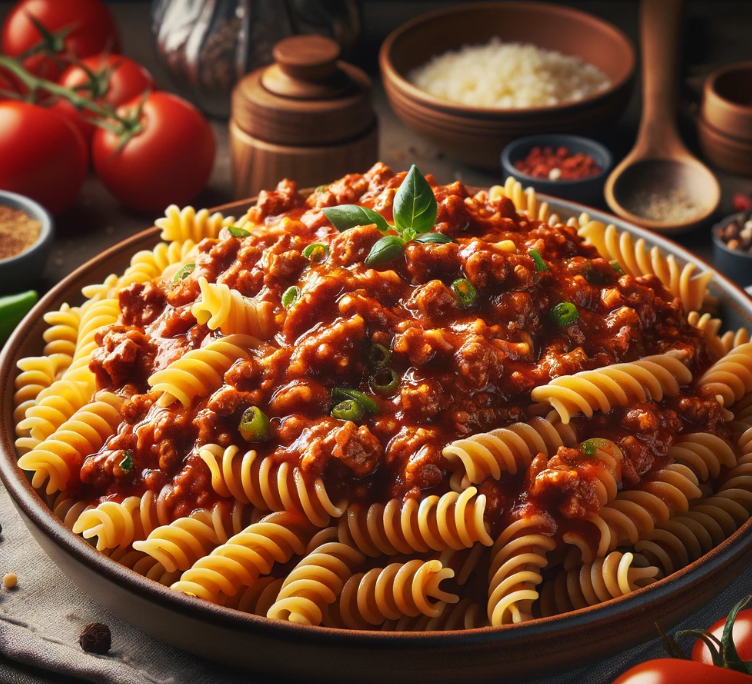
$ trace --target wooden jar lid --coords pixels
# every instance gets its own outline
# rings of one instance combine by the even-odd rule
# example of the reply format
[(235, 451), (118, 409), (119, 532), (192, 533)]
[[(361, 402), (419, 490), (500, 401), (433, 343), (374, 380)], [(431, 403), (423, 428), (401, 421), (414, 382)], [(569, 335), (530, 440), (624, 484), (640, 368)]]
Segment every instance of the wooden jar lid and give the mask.
[(375, 116), (371, 103), (371, 80), (363, 71), (354, 66), (339, 60), (340, 48), (334, 40), (319, 35), (301, 35), (285, 39), (276, 44), (273, 53), (275, 63), (246, 75), (238, 84), (233, 92), (232, 115), (237, 126), (252, 136), (273, 143), (284, 145), (314, 146), (340, 143), (359, 136), (374, 126)]

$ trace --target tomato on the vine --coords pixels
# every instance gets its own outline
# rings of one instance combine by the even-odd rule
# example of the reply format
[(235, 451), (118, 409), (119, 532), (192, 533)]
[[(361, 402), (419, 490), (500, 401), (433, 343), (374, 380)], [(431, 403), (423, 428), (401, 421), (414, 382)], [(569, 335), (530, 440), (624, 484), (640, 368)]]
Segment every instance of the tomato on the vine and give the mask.
[[(733, 625), (732, 636), (737, 653), (742, 660), (752, 660), (752, 608), (738, 612)], [(691, 654), (692, 660), (708, 664), (713, 664), (713, 659), (710, 651), (704, 640), (698, 639), (694, 645)], [(726, 620), (721, 618), (708, 631), (720, 640), (722, 637)]]
[[(201, 113), (188, 102), (172, 94), (154, 92), (144, 101), (136, 129), (122, 134), (101, 127), (95, 132), (92, 150), (95, 170), (107, 189), (121, 202), (132, 208), (145, 211), (160, 211), (172, 203), (180, 205), (187, 204), (204, 188), (212, 169), (215, 151), (215, 139), (209, 123)], [(118, 109), (118, 114), (124, 118), (135, 117), (140, 102), (138, 98)]]
[(633, 667), (615, 680), (612, 684), (752, 684), (752, 677), (744, 673), (692, 661), (670, 658), (663, 658), (645, 662)]
[(0, 189), (16, 192), (36, 200), (54, 214), (58, 214), (70, 205), (76, 197), (88, 172), (88, 152), (84, 139), (76, 127), (63, 117), (48, 109), (24, 102), (9, 100), (0, 102)]
[[(106, 102), (117, 107), (137, 97), (143, 92), (154, 88), (154, 79), (146, 69), (135, 61), (120, 55), (102, 54), (80, 60), (81, 64), (69, 67), (62, 75), (59, 80), (60, 85), (73, 89), (99, 103)], [(93, 115), (78, 109), (67, 100), (59, 99), (52, 105), (53, 109), (68, 117), (79, 127), (87, 142), (91, 142), (96, 127), (90, 120)]]
[(11, 57), (21, 57), (41, 44), (59, 55), (58, 59), (53, 59), (47, 54), (37, 53), (24, 57), (22, 61), (25, 68), (35, 74), (51, 80), (56, 80), (64, 68), (66, 52), (80, 59), (107, 51), (116, 53), (119, 49), (119, 39), (114, 19), (108, 7), (100, 0), (21, 0), (13, 8), (5, 20), (0, 37), (0, 51)]

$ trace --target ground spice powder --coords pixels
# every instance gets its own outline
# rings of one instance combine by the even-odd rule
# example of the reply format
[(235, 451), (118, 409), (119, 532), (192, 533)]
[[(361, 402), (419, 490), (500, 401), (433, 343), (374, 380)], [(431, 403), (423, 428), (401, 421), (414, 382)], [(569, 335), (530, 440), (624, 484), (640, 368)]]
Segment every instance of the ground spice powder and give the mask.
[(39, 238), (41, 231), (41, 222), (33, 218), (23, 211), (14, 209), (4, 205), (0, 205), (0, 260), (19, 255), (33, 246)]

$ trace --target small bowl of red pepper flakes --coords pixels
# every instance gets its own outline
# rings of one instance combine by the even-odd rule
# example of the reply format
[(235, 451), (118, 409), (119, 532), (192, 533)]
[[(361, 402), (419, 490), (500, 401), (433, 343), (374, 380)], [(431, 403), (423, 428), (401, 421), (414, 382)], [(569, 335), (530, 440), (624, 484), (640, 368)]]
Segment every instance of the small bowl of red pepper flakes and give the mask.
[(602, 203), (605, 180), (613, 164), (613, 158), (609, 150), (598, 142), (579, 136), (564, 134), (549, 134), (521, 138), (508, 145), (502, 152), (501, 161), (505, 176), (514, 176), (525, 186), (532, 186), (538, 192), (587, 204)]

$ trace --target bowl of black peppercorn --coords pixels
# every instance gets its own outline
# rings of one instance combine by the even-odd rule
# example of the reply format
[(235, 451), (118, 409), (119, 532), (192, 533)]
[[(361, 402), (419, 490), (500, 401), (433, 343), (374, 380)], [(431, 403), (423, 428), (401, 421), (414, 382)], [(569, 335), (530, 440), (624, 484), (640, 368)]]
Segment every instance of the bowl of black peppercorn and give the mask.
[(717, 270), (744, 287), (752, 284), (752, 212), (746, 211), (728, 216), (712, 228), (714, 264)]

